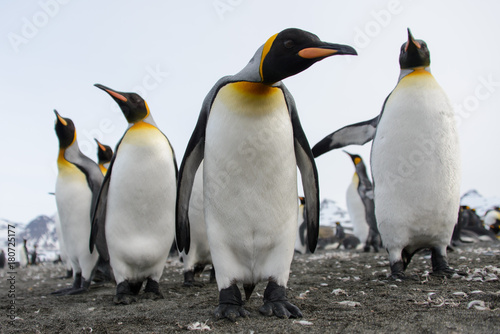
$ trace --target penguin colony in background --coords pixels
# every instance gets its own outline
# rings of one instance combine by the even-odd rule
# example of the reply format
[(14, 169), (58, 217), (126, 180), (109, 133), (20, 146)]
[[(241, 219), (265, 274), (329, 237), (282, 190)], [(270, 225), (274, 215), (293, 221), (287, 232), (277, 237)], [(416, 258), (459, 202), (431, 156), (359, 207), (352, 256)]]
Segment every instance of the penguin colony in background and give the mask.
[(453, 109), (447, 97), (430, 72), (430, 55), (426, 43), (421, 40), (415, 40), (408, 28), (408, 40), (402, 45), (399, 59), (401, 71), (397, 85), (384, 102), (380, 115), (371, 120), (344, 127), (328, 136), (314, 146), (313, 151), (316, 157), (330, 150), (352, 144), (361, 145), (373, 139), (371, 154), (371, 167), (374, 184), (374, 193), (375, 215), (384, 246), (388, 250), (392, 277), (403, 278), (405, 270), (415, 252), (423, 248), (430, 248), (432, 252), (432, 268), (434, 274), (451, 276), (456, 272), (447, 265), (446, 252), (458, 217), (460, 198), (460, 153)]
[[(371, 120), (344, 127), (328, 136), (311, 149), (300, 123), (294, 99), (281, 80), (306, 70), (316, 62), (335, 55), (357, 55), (351, 46), (322, 42), (317, 36), (299, 29), (286, 29), (268, 39), (239, 73), (221, 78), (207, 94), (178, 172), (174, 152), (167, 137), (156, 126), (146, 102), (138, 94), (119, 92), (101, 85), (95, 85), (109, 94), (120, 107), (129, 125), (114, 151), (97, 141), (99, 149), (99, 166), (79, 151), (73, 121), (56, 113), (56, 132), (59, 139), (58, 174), (56, 189), (56, 199), (67, 256), (74, 273), (74, 282), (72, 288), (55, 291), (58, 295), (79, 293), (87, 290), (100, 257), (111, 265), (117, 286), (113, 301), (119, 305), (134, 302), (145, 281), (143, 298), (154, 299), (163, 298), (158, 284), (174, 237), (184, 265), (184, 286), (201, 285), (194, 277), (212, 263), (212, 280), (216, 278), (219, 292), (219, 303), (215, 310), (216, 319), (226, 318), (230, 320), (248, 316), (239, 286), (243, 287), (247, 300), (259, 282), (266, 282), (260, 314), (285, 318), (303, 316), (299, 308), (288, 301), (286, 291), (294, 249), (314, 252), (318, 240), (319, 220), (319, 196), (318, 177), (314, 158), (331, 150), (353, 144), (361, 145), (373, 140), (371, 158), (372, 186), (361, 158), (350, 154), (356, 169), (356, 195), (363, 208), (365, 224), (370, 228), (365, 247), (381, 247), (378, 231), (389, 254), (392, 278), (402, 278), (412, 255), (421, 248), (431, 248), (433, 273), (450, 275), (455, 272), (447, 265), (446, 252), (459, 211), (460, 160), (457, 134), (449, 101), (430, 73), (430, 56), (425, 42), (414, 39), (408, 29), (408, 40), (401, 48), (400, 61), (401, 73), (396, 87), (386, 99), (381, 114)], [(410, 154), (423, 148), (425, 156), (416, 168), (406, 170), (398, 164), (399, 158), (416, 159)], [(297, 201), (297, 165), (300, 171), (305, 197)]]

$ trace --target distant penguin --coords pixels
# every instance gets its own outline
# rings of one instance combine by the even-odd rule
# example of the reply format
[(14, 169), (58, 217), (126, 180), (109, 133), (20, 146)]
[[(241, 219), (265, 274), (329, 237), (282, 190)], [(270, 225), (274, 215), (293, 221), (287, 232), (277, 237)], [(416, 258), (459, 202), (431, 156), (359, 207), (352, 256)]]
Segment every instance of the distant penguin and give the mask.
[(89, 288), (93, 275), (93, 271), (98, 259), (98, 253), (91, 254), (88, 248), (91, 227), (90, 216), (92, 207), (95, 203), (103, 177), (96, 163), (81, 153), (78, 145), (75, 127), (71, 119), (62, 117), (55, 110), (56, 118), (55, 131), (59, 140), (58, 171), (55, 196), (61, 226), (62, 238), (64, 242), (67, 256), (73, 270), (74, 283), (71, 288), (59, 290), (52, 293), (57, 295), (74, 294), (85, 292)]
[(364, 252), (368, 252), (372, 246), (374, 251), (378, 252), (381, 242), (380, 235), (377, 227), (375, 215), (375, 208), (373, 198), (373, 186), (367, 174), (365, 165), (362, 158), (358, 155), (343, 151), (351, 157), (355, 167), (355, 171), (352, 182), (348, 188), (346, 196), (347, 207), (353, 224), (353, 233), (360, 241), (365, 243)]
[(127, 129), (118, 144), (102, 185), (93, 218), (90, 246), (92, 251), (95, 245), (105, 261), (109, 259), (117, 285), (116, 294), (113, 300), (117, 304), (128, 304), (134, 301), (146, 279), (145, 294), (141, 297), (152, 299), (163, 298), (159, 288), (159, 282), (175, 235), (175, 211), (177, 168), (174, 152), (167, 137), (156, 126), (147, 104), (138, 94), (118, 92), (97, 83), (95, 86), (107, 92), (120, 107), (129, 124)]
[(5, 253), (3, 249), (1, 249), (0, 254), (0, 269), (3, 269), (5, 266), (7, 262), (6, 261), (6, 257)]
[(421, 40), (415, 40), (408, 28), (408, 41), (402, 45), (399, 59), (401, 71), (397, 85), (385, 101), (380, 115), (371, 120), (347, 126), (326, 137), (313, 147), (313, 155), (318, 156), (332, 149), (352, 144), (363, 144), (373, 139), (371, 155), (371, 167), (374, 184), (375, 213), (379, 230), (384, 244), (389, 253), (392, 278), (403, 278), (405, 270), (415, 252), (423, 248), (430, 248), (432, 252), (432, 266), (434, 274), (450, 276), (456, 272), (448, 267), (446, 249), (450, 241), (459, 210), (461, 173), (460, 168), (460, 151), (453, 109), (449, 100), (430, 72), (430, 56), (426, 43)]
[(98, 165), (103, 175), (105, 175), (107, 170), (109, 167), (113, 154), (113, 152), (110, 146), (102, 144), (98, 140), (94, 138), (98, 146)]
[(23, 242), (18, 249), (19, 255), (19, 264), (21, 268), (25, 268), (28, 266), (29, 262), (29, 255), (27, 247), (27, 240), (23, 238)]
[(298, 206), (297, 197), (297, 164), (301, 172), (306, 201), (307, 232), (309, 249), (314, 252), (317, 243), (319, 223), (319, 197), (316, 167), (305, 135), (301, 127), (293, 98), (281, 80), (305, 70), (316, 62), (332, 55), (355, 54), (354, 48), (347, 46), (322, 42), (317, 36), (299, 29), (287, 29), (269, 38), (264, 45), (259, 48), (247, 66), (237, 74), (220, 79), (205, 98), (198, 121), (187, 147), (180, 170), (177, 210), (177, 242), (180, 250), (190, 251), (190, 237), (188, 216), (190, 196), (195, 174), (200, 163), (204, 159), (203, 173), (204, 185), (204, 208), (207, 231), (219, 292), (219, 304), (215, 312), (216, 319), (227, 318), (233, 321), (240, 316), (246, 317), (249, 313), (243, 307), (243, 301), (237, 284), (242, 283), (248, 300), (257, 282), (264, 280), (268, 281), (264, 296), (264, 304), (259, 310), (263, 315), (285, 318), (302, 316), (300, 310), (286, 299), (286, 289), (296, 234)]
[(488, 210), (484, 216), (483, 221), (484, 219), (484, 224), (488, 227), (499, 225), (500, 221), (500, 211), (497, 209), (491, 209), (493, 210)]
[(295, 243), (295, 251), (301, 254), (306, 254), (308, 250), (307, 243), (307, 221), (305, 215), (305, 197), (299, 197), (299, 201), (300, 201), (299, 205), (298, 214), (298, 224), (297, 235)]
[[(95, 137), (94, 139), (97, 144), (98, 151), (97, 153), (98, 161), (98, 165), (103, 175), (105, 175), (109, 167), (113, 154), (113, 152), (110, 146), (102, 144)], [(97, 282), (106, 282), (113, 281), (112, 269), (109, 262), (100, 257), (97, 266), (93, 281)]]
[[(203, 286), (202, 282), (196, 282), (194, 275), (201, 274), (206, 266), (212, 264), (212, 260), (208, 240), (204, 215), (203, 200), (203, 161), (196, 173), (190, 200), (189, 207), (190, 237), (190, 249), (188, 255), (184, 250), (180, 254), (184, 267), (184, 286)], [(211, 283), (215, 281), (215, 271), (212, 266), (210, 279)]]

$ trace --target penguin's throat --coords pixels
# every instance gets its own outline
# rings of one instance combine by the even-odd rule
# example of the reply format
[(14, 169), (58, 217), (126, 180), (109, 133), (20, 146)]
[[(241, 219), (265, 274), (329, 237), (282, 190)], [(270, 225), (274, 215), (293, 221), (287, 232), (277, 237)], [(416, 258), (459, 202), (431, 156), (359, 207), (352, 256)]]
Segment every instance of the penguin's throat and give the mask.
[(256, 82), (240, 81), (241, 82), (236, 82), (231, 84), (231, 86), (241, 93), (253, 95), (263, 96), (270, 95), (280, 90), (276, 87), (265, 84)]

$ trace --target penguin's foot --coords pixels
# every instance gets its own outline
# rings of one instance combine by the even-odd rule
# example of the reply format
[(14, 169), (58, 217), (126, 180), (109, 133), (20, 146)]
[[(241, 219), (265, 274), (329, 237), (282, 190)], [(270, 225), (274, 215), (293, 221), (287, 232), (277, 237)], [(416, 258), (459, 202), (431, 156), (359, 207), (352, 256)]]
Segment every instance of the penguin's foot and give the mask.
[(68, 288), (61, 289), (53, 292), (50, 294), (59, 296), (73, 294), (75, 293), (70, 293), (77, 290), (78, 290), (82, 288), (82, 274), (80, 273), (76, 273), (73, 283), (72, 287)]
[(199, 287), (203, 287), (205, 285), (201, 282), (196, 282), (194, 276), (195, 276), (195, 272), (192, 270), (191, 270), (184, 273), (184, 281), (183, 285), (187, 287), (191, 287), (195, 286)]
[(50, 294), (53, 295), (60, 296), (65, 295), (66, 295), (71, 291), (76, 289), (72, 287), (69, 288), (66, 288), (58, 290), (55, 291)]
[(216, 320), (226, 318), (233, 322), (239, 317), (247, 317), (251, 314), (243, 308), (243, 303), (241, 293), (239, 289), (235, 283), (229, 287), (225, 289), (220, 290), (219, 297), (219, 304), (214, 313)]
[(159, 288), (159, 283), (154, 280), (148, 277), (147, 282), (145, 288), (144, 293), (141, 297), (141, 299), (145, 299), (154, 300), (163, 299), (164, 297)]
[(216, 281), (216, 278), (215, 269), (212, 264), (212, 269), (210, 271), (210, 281), (208, 282), (213, 283), (217, 282)]
[(67, 275), (59, 277), (59, 279), (67, 279), (72, 277), (73, 276), (73, 272), (72, 270), (68, 270), (67, 269), (66, 274)]
[(132, 295), (122, 294), (118, 294), (114, 296), (113, 300), (114, 304), (119, 305), (119, 304), (128, 305), (137, 301), (136, 297)]
[(402, 280), (406, 279), (406, 275), (404, 273), (404, 265), (403, 261), (400, 260), (390, 265), (391, 270), (391, 274), (390, 278), (394, 280)]
[(259, 312), (264, 315), (269, 316), (275, 315), (280, 318), (298, 318), (303, 316), (299, 308), (292, 304), (287, 300), (285, 287), (279, 286), (276, 282), (270, 281), (268, 284), (264, 293), (264, 305), (259, 308)]
[(121, 304), (128, 305), (132, 303), (137, 301), (135, 296), (139, 291), (142, 285), (142, 281), (140, 284), (136, 283), (131, 283), (126, 280), (117, 285), (116, 291), (116, 295), (114, 296), (113, 301), (116, 304)]
[(460, 273), (449, 267), (446, 256), (446, 247), (443, 247), (444, 249), (438, 247), (432, 248), (431, 259), (433, 272), (430, 274), (437, 277), (444, 277), (451, 278), (455, 273), (460, 274)]

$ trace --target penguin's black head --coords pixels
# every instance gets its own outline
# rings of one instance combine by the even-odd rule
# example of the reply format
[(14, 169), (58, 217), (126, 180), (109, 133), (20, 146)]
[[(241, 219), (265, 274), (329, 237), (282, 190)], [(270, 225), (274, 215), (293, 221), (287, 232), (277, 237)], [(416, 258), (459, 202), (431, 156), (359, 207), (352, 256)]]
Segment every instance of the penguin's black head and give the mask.
[(55, 109), (54, 111), (56, 118), (55, 127), (55, 131), (59, 140), (59, 145), (60, 149), (65, 149), (72, 144), (76, 137), (76, 133), (74, 124), (72, 120), (68, 118), (63, 118)]
[(107, 92), (117, 103), (121, 109), (125, 117), (129, 123), (135, 123), (146, 118), (149, 114), (149, 108), (146, 102), (142, 97), (135, 93), (130, 93), (118, 92), (100, 84), (93, 85)]
[(418, 67), (426, 67), (430, 65), (430, 54), (426, 44), (423, 40), (415, 40), (412, 35), (410, 30), (408, 27), (408, 41), (404, 43), (401, 47), (400, 55), (399, 60), (401, 69), (406, 69)]
[(98, 163), (100, 164), (104, 164), (110, 162), (113, 155), (113, 152), (110, 146), (102, 144), (98, 140), (94, 138), (98, 146)]
[(362, 162), (362, 160), (360, 156), (356, 154), (352, 154), (344, 150), (344, 152), (350, 156), (355, 166), (356, 166)]
[(306, 31), (294, 28), (289, 28), (271, 37), (264, 45), (261, 57), (261, 63), (259, 69), (262, 82), (266, 84), (273, 84), (283, 79), (301, 72), (308, 68), (316, 62), (333, 55), (357, 55), (356, 51), (351, 47), (346, 45), (327, 43), (322, 41), (315, 35)]

